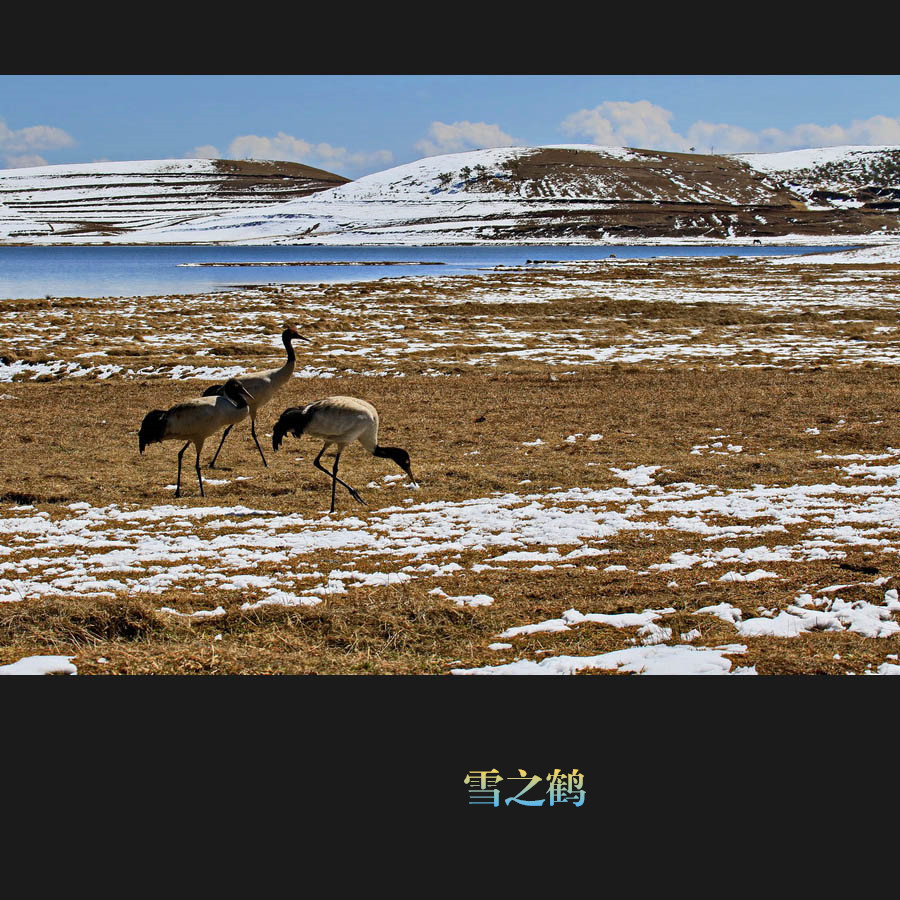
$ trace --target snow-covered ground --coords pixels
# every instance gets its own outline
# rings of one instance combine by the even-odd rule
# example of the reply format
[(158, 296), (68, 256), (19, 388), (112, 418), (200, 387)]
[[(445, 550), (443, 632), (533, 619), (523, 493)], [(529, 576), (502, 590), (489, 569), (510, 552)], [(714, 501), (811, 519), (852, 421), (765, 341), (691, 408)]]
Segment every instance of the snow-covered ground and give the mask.
[[(292, 315), (315, 323), (312, 347), (300, 346), (295, 379), (331, 378), (343, 374), (392, 377), (412, 372), (437, 376), (458, 375), (461, 362), (472, 371), (528, 363), (582, 370), (598, 364), (715, 364), (721, 366), (900, 365), (897, 325), (890, 319), (863, 329), (854, 324), (854, 311), (893, 304), (894, 284), (887, 269), (862, 263), (849, 272), (824, 273), (813, 290), (793, 273), (796, 267), (820, 262), (816, 256), (736, 260), (732, 268), (711, 267), (700, 281), (679, 283), (677, 291), (659, 272), (668, 262), (630, 260), (556, 264), (543, 267), (537, 284), (526, 267), (484, 273), (476, 278), (417, 278), (415, 290), (402, 279), (385, 279), (357, 287), (303, 286), (290, 301)], [(277, 366), (284, 353), (277, 330), (259, 327), (260, 320), (281, 321), (287, 296), (260, 287), (216, 293), (216, 317), (206, 316), (211, 299), (204, 295), (155, 298), (152, 304), (140, 298), (103, 298), (91, 301), (88, 310), (54, 309), (62, 328), (46, 329), (46, 310), (38, 305), (0, 311), (3, 347), (12, 359), (0, 367), (0, 384), (12, 398), (17, 380), (63, 379), (138, 380), (162, 376), (175, 380), (219, 381), (252, 368)], [(548, 304), (592, 295), (624, 303), (723, 304), (772, 316), (802, 313), (804, 318), (752, 330), (740, 323), (710, 326), (633, 316), (611, 323), (608, 317), (585, 316), (551, 330), (528, 325), (503, 313), (507, 303)], [(447, 314), (445, 321), (419, 328), (431, 297), (448, 308), (474, 300), (485, 307), (479, 314), (462, 317)], [(344, 296), (341, 321), (335, 323), (333, 297)], [(208, 348), (230, 346), (239, 354), (224, 358)], [(263, 345), (269, 345), (271, 356), (251, 355)], [(860, 250), (832, 257), (849, 262)], [(759, 277), (766, 279), (766, 291), (758, 289)]]
[(13, 663), (5, 665), (0, 665), (0, 675), (77, 675), (77, 667), (71, 663), (73, 656), (47, 655), (37, 655), (23, 658)]
[(873, 240), (872, 244), (832, 253), (818, 253), (806, 255), (799, 257), (782, 257), (772, 261), (782, 264), (798, 263), (796, 262), (823, 264), (886, 264), (895, 265), (900, 264), (900, 238), (892, 236), (889, 240)]
[[(413, 488), (388, 476), (367, 488), (372, 506), (364, 518), (345, 514), (307, 516), (239, 505), (113, 505), (99, 508), (82, 501), (52, 513), (25, 506), (9, 506), (0, 520), (0, 602), (58, 596), (115, 597), (117, 593), (161, 595), (175, 588), (196, 595), (196, 608), (177, 611), (161, 605), (163, 612), (200, 617), (221, 615), (225, 610), (204, 608), (204, 595), (212, 588), (241, 595), (245, 610), (264, 605), (317, 605), (330, 595), (351, 593), (362, 586), (424, 582), (437, 601), (472, 606), (491, 605), (493, 597), (454, 590), (454, 580), (487, 571), (590, 572), (610, 566), (621, 552), (610, 548), (617, 536), (630, 531), (649, 539), (656, 533), (675, 530), (684, 537), (683, 550), (663, 555), (635, 574), (649, 577), (662, 572), (673, 579), (667, 606), (634, 614), (583, 614), (572, 608), (559, 619), (523, 623), (495, 635), (498, 652), (514, 656), (517, 637), (535, 632), (597, 627), (621, 630), (622, 650), (590, 657), (552, 656), (538, 662), (515, 659), (482, 669), (454, 670), (459, 674), (556, 674), (597, 667), (647, 672), (731, 673), (730, 656), (744, 653), (744, 645), (703, 646), (701, 632), (673, 635), (669, 622), (682, 602), (676, 578), (693, 571), (703, 572), (704, 583), (722, 585), (722, 603), (696, 611), (730, 623), (737, 639), (766, 634), (787, 639), (809, 631), (854, 632), (876, 640), (899, 633), (897, 591), (881, 589), (882, 602), (854, 600), (852, 588), (865, 583), (877, 588), (888, 577), (807, 587), (782, 611), (761, 607), (757, 617), (747, 617), (727, 600), (730, 582), (764, 580), (773, 587), (795, 567), (816, 560), (845, 558), (847, 552), (861, 550), (890, 566), (900, 555), (898, 540), (900, 449), (888, 449), (871, 461), (858, 453), (850, 464), (836, 457), (832, 479), (817, 484), (724, 489), (714, 484), (656, 482), (658, 466), (639, 465), (611, 472), (623, 485), (606, 489), (569, 488), (543, 492), (514, 491), (457, 502), (417, 503)], [(323, 552), (343, 558), (338, 567), (323, 569), (317, 561)], [(755, 674), (739, 665), (732, 674)]]
[[(321, 172), (287, 164), (275, 164), (288, 172), (290, 178), (272, 178), (269, 163), (236, 163), (206, 159), (175, 159), (109, 162), (0, 170), (0, 241), (41, 244), (68, 243), (140, 243), (143, 230), (155, 231), (202, 216), (226, 216), (243, 208), (281, 202), (302, 192), (341, 181)], [(85, 223), (91, 227), (85, 234)]]

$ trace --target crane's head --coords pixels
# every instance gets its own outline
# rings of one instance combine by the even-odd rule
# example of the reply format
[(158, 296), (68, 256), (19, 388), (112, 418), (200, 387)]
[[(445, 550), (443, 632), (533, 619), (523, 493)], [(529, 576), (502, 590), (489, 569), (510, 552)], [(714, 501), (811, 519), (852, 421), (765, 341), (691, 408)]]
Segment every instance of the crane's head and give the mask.
[(231, 378), (222, 386), (221, 393), (237, 407), (251, 406), (254, 402), (254, 398), (243, 386), (237, 379)]
[(286, 324), (285, 329), (282, 334), (283, 341), (287, 344), (296, 339), (302, 340), (311, 344), (311, 341), (303, 335), (300, 332), (296, 327), (290, 324)]
[(377, 455), (383, 456), (392, 459), (406, 474), (415, 486), (416, 482), (411, 470), (411, 462), (408, 452), (401, 448), (389, 447), (379, 447)]

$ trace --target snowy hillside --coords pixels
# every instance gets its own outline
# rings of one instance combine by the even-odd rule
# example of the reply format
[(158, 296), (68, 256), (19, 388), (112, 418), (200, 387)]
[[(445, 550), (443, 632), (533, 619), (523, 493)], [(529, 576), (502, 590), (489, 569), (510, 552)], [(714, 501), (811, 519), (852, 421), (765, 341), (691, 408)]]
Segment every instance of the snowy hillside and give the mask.
[(789, 235), (813, 242), (897, 233), (900, 223), (890, 187), (848, 189), (828, 167), (840, 163), (840, 172), (889, 172), (899, 148), (840, 148), (791, 154), (716, 156), (585, 145), (491, 149), (425, 158), (350, 182), (339, 176), (291, 163), (188, 160), (0, 170), (0, 243), (253, 244), (366, 244), (567, 243), (778, 239)]
[[(446, 202), (477, 201), (541, 203), (550, 200), (580, 200), (588, 203), (638, 201), (665, 202), (770, 203), (778, 199), (778, 192), (760, 180), (751, 182), (724, 158), (688, 156), (625, 148), (588, 145), (562, 145), (539, 148), (508, 148), (457, 153), (426, 158), (363, 178), (330, 192), (327, 199), (342, 202), (376, 201), (381, 202)], [(710, 160), (721, 160), (720, 165), (710, 165)]]
[(900, 147), (841, 146), (767, 154), (743, 154), (735, 156), (760, 172), (778, 180), (810, 204), (847, 209), (860, 208), (880, 209), (896, 212), (900, 211)]
[(100, 163), (6, 170), (0, 170), (0, 238), (13, 242), (55, 242), (60, 238), (107, 240), (120, 235), (128, 242), (142, 242), (141, 231), (170, 226), (200, 215), (225, 215), (249, 206), (256, 206), (276, 200), (286, 201), (345, 183), (346, 178), (298, 164), (198, 159), (173, 160)]
[[(832, 147), (799, 150), (765, 154), (760, 153), (736, 154), (735, 158), (742, 160), (758, 170), (772, 175), (785, 176), (799, 179), (807, 173), (819, 172), (825, 175), (831, 172), (834, 177), (843, 177), (846, 182), (860, 176), (865, 180), (877, 179), (879, 171), (892, 161), (896, 162), (900, 154), (900, 147), (882, 146), (838, 146)], [(900, 183), (900, 171), (895, 170), (895, 182)]]
[[(790, 196), (742, 164), (722, 157), (706, 157), (587, 145), (568, 145), (540, 148), (504, 148), (430, 157), (368, 176), (338, 188), (286, 204), (190, 221), (168, 240), (248, 242), (304, 239), (320, 243), (350, 244), (459, 243), (497, 240), (538, 243), (602, 239), (634, 221), (659, 218), (659, 210), (695, 204), (708, 208), (790, 207)], [(697, 218), (684, 217), (684, 227), (697, 229)], [(700, 231), (723, 225), (721, 221), (699, 226)], [(656, 224), (656, 230), (671, 231), (673, 226)], [(683, 222), (671, 223), (677, 231)], [(606, 216), (610, 226), (599, 223)]]

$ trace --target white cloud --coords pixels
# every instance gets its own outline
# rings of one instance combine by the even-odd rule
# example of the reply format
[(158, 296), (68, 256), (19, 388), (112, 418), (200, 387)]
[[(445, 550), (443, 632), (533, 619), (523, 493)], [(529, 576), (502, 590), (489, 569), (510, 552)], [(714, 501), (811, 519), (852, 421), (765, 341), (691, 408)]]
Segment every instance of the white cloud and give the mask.
[(476, 123), (465, 121), (456, 122), (451, 124), (435, 121), (429, 128), (427, 137), (417, 142), (414, 147), (426, 156), (432, 156), (469, 150), (514, 146), (524, 146), (524, 144), (502, 131), (499, 126), (482, 122)]
[(17, 130), (11, 130), (6, 124), (4, 120), (0, 119), (0, 155), (7, 167), (24, 167), (36, 165), (46, 165), (46, 160), (36, 152), (52, 150), (74, 145), (75, 141), (67, 132), (57, 127), (41, 125), (31, 126)]
[(694, 148), (699, 152), (733, 153), (744, 152), (775, 152), (787, 150), (846, 145), (900, 145), (900, 119), (878, 115), (865, 120), (855, 120), (848, 126), (834, 125), (800, 124), (788, 130), (769, 128), (754, 132), (739, 126), (726, 123), (712, 123), (700, 120), (689, 126), (684, 135), (671, 128), (673, 113), (646, 100), (636, 102), (618, 101), (605, 102), (592, 109), (582, 109), (568, 116), (561, 124), (563, 132), (588, 138), (595, 144), (684, 152)]
[[(225, 157), (231, 159), (262, 159), (297, 162), (342, 173), (346, 171), (374, 171), (390, 166), (394, 158), (390, 150), (364, 151), (353, 151), (326, 143), (312, 143), (280, 131), (275, 137), (252, 135), (238, 136), (231, 141)], [(220, 156), (215, 147), (207, 146), (195, 148), (194, 154), (203, 157), (211, 155)]]
[(5, 158), (5, 167), (13, 169), (20, 168), (42, 167), (48, 165), (47, 160), (42, 156), (35, 154), (27, 154), (25, 155), (7, 155)]
[(637, 102), (619, 101), (607, 101), (590, 110), (584, 109), (571, 114), (561, 124), (562, 129), (569, 134), (587, 136), (596, 144), (611, 146), (628, 146), (641, 148), (686, 151), (691, 145), (687, 139), (673, 131), (669, 123), (674, 114), (643, 99)]
[(782, 132), (772, 129), (769, 139), (785, 144), (777, 149), (798, 149), (821, 146), (838, 146), (846, 144), (871, 145), (900, 145), (900, 119), (878, 115), (865, 120), (855, 120), (847, 127), (836, 125), (824, 127), (813, 124), (799, 125), (787, 132)]
[(699, 121), (689, 127), (687, 141), (690, 147), (695, 147), (697, 152), (717, 152), (721, 153), (742, 152), (752, 152), (758, 150), (765, 139), (762, 133), (757, 134), (741, 127), (724, 124), (717, 124)]
[(203, 145), (197, 147), (185, 154), (184, 158), (193, 159), (220, 159), (221, 155), (216, 147), (211, 145)]

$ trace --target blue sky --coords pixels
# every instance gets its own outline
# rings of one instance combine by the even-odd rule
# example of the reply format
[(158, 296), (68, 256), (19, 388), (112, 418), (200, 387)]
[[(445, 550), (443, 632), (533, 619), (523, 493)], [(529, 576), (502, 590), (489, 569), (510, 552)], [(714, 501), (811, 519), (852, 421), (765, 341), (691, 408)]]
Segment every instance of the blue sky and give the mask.
[(494, 146), (593, 143), (698, 152), (763, 152), (845, 144), (900, 145), (900, 75), (91, 75), (0, 75), (0, 168), (114, 160), (158, 159), (197, 156), (280, 159), (302, 162), (353, 178), (429, 155)]

